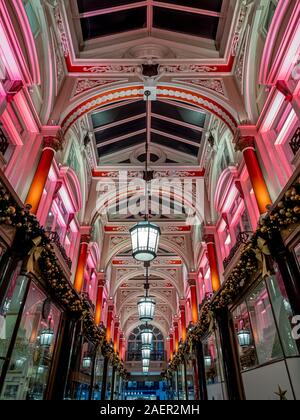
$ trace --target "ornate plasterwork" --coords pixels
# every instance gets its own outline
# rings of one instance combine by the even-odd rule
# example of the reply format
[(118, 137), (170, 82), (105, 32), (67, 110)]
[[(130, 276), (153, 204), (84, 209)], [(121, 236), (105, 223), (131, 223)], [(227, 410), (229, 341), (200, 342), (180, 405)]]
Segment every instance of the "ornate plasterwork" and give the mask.
[[(216, 102), (196, 92), (173, 86), (158, 86), (157, 93), (158, 98), (178, 100), (181, 101), (198, 106), (211, 112), (223, 121), (233, 133), (236, 130), (237, 122), (227, 109), (220, 105)], [(137, 99), (142, 98), (144, 94), (144, 90), (142, 86), (138, 86), (132, 87), (111, 90), (110, 92), (103, 92), (89, 99), (89, 101), (79, 105), (66, 116), (62, 123), (63, 130), (65, 132), (81, 117), (85, 114), (104, 105), (118, 101), (128, 99)]]
[(226, 96), (225, 89), (225, 87), (222, 79), (211, 79), (194, 78), (190, 79), (174, 79), (174, 82), (185, 83), (190, 84), (196, 86), (204, 87), (206, 89), (214, 92), (220, 95), (225, 96)]
[(97, 87), (100, 87), (108, 85), (115, 83), (121, 83), (127, 80), (123, 79), (95, 79), (81, 78), (76, 81), (76, 82), (72, 97), (76, 97), (81, 94), (91, 90)]
[(54, 16), (57, 28), (63, 53), (64, 57), (68, 57), (70, 52), (69, 48), (68, 39), (65, 28), (61, 12), (59, 5), (54, 10)]
[(239, 44), (241, 37), (243, 31), (244, 23), (246, 19), (248, 8), (246, 2), (243, 2), (241, 6), (241, 7), (238, 20), (233, 39), (232, 46), (232, 56), (236, 56), (238, 49)]
[(242, 91), (243, 81), (244, 71), (244, 67), (246, 51), (247, 41), (247, 37), (245, 36), (242, 43), (238, 58), (236, 64), (234, 72), (235, 75), (241, 91), (241, 93), (243, 93)]
[(82, 68), (82, 71), (87, 73), (102, 74), (106, 73), (131, 74), (136, 72), (137, 66), (135, 65), (121, 65), (118, 64), (114, 65), (108, 65), (90, 66), (86, 66)]

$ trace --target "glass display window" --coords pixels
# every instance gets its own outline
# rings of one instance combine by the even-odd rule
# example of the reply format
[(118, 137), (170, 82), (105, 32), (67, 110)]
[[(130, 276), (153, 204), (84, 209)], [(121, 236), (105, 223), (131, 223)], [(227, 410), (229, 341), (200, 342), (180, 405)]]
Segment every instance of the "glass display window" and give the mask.
[(300, 242), (294, 249), (294, 253), (296, 260), (298, 264), (299, 269), (300, 271)]
[(296, 343), (292, 336), (292, 326), (291, 321), (293, 316), (280, 273), (275, 266), (276, 271), (275, 275), (270, 277), (265, 281), (261, 281), (255, 288), (250, 291), (244, 300), (233, 312), (233, 319), (240, 360), (241, 370), (246, 370), (267, 364), (285, 358), (299, 355)]
[[(60, 324), (60, 311), (35, 284), (31, 282), (19, 325), (16, 326), (17, 330), (13, 351), (10, 357), (9, 369), (6, 374), (1, 395), (1, 399), (23, 400), (44, 400), (55, 349), (56, 340)], [(14, 294), (15, 298), (10, 305), (12, 308), (18, 301), (18, 297), (24, 287), (24, 282), (29, 280), (23, 277), (19, 277), (16, 285)]]

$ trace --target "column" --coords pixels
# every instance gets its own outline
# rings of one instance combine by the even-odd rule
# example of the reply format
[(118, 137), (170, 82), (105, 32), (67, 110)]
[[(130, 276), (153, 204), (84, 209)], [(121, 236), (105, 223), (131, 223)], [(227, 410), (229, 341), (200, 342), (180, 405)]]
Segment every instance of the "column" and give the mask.
[(43, 141), (43, 147), (41, 156), (34, 176), (26, 199), (25, 203), (31, 205), (31, 214), (36, 214), (40, 203), (47, 180), (54, 156), (57, 151), (62, 149), (62, 136), (58, 135), (57, 137), (45, 137)]
[(204, 241), (206, 242), (207, 248), (207, 254), (210, 267), (211, 275), (211, 283), (213, 292), (217, 292), (219, 289), (221, 285), (218, 266), (217, 260), (217, 256), (215, 243), (214, 236), (213, 234), (209, 234), (204, 237)]
[(179, 333), (178, 322), (177, 317), (176, 317), (173, 323), (174, 331), (175, 351), (177, 354), (179, 347)]
[(107, 318), (106, 331), (106, 339), (109, 344), (111, 340), (111, 332), (113, 316), (114, 307), (113, 303), (109, 303), (108, 308)]
[(88, 254), (88, 248), (90, 240), (90, 227), (83, 227), (82, 230), (83, 232), (80, 239), (80, 243), (78, 260), (77, 265), (74, 282), (74, 288), (79, 294), (82, 290), (83, 285), (84, 281), (84, 273), (85, 271)]
[(114, 344), (114, 350), (117, 354), (118, 350), (119, 346), (118, 347), (119, 333), (119, 329), (120, 323), (118, 319), (116, 319), (114, 325), (114, 336), (113, 340)]
[(186, 339), (187, 332), (186, 329), (186, 314), (185, 305), (185, 301), (182, 301), (179, 308), (180, 310), (181, 329), (181, 336), (183, 343)]
[(196, 273), (189, 273), (189, 278), (188, 283), (190, 288), (191, 304), (192, 320), (193, 324), (196, 324), (197, 323), (199, 319), (198, 306), (197, 296), (196, 283)]
[(103, 295), (105, 283), (105, 273), (98, 273), (97, 277), (98, 279), (97, 299), (96, 300), (95, 319), (96, 324), (99, 325), (100, 325), (101, 321), (103, 304)]
[(266, 213), (268, 205), (273, 204), (264, 178), (257, 156), (255, 148), (255, 140), (253, 136), (240, 136), (236, 139), (236, 149), (244, 153), (243, 154), (244, 158), (249, 175), (260, 213), (262, 214)]
[(119, 341), (119, 346), (118, 353), (119, 351), (119, 356), (124, 362), (124, 357), (123, 350), (125, 343), (125, 337), (123, 332), (120, 332)]
[(174, 355), (174, 337), (173, 333), (170, 333), (170, 360), (172, 360)]

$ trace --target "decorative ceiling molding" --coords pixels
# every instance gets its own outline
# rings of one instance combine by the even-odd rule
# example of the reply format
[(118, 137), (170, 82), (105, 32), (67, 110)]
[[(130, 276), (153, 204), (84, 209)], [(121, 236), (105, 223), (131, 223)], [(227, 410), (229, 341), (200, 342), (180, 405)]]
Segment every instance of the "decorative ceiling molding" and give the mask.
[(97, 87), (102, 87), (108, 85), (110, 85), (116, 83), (122, 83), (126, 82), (126, 79), (96, 79), (84, 78), (80, 78), (75, 81), (77, 82), (76, 83), (71, 98), (75, 98), (80, 95), (89, 91)]
[[(183, 102), (192, 105), (197, 106), (210, 112), (222, 120), (227, 125), (230, 130), (234, 133), (238, 124), (232, 113), (223, 106), (214, 100), (195, 91), (171, 85), (159, 85), (157, 89), (157, 97), (160, 99), (169, 99)], [(106, 105), (119, 101), (129, 99), (142, 99), (144, 95), (144, 91), (143, 86), (139, 85), (135, 86), (130, 86), (111, 90), (103, 92), (79, 104), (73, 108), (63, 120), (61, 125), (64, 132), (67, 132), (70, 127), (80, 118), (87, 113)]]
[(219, 78), (218, 79), (210, 78), (205, 78), (207, 79), (201, 78), (180, 78), (178, 79), (174, 79), (173, 82), (178, 83), (190, 84), (196, 86), (202, 87), (206, 89), (214, 92), (225, 97), (227, 97), (224, 84), (223, 79)]

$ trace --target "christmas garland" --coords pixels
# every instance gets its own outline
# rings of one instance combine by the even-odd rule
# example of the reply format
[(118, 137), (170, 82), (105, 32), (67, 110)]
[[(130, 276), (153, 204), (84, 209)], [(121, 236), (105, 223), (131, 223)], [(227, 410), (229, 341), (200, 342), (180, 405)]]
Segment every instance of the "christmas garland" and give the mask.
[(167, 370), (163, 373), (163, 377), (167, 379), (171, 378), (172, 374), (183, 361), (186, 356), (192, 351), (193, 345), (214, 328), (214, 319), (218, 311), (227, 307), (237, 298), (244, 287), (251, 279), (254, 274), (260, 269), (264, 277), (272, 274), (272, 265), (270, 259), (271, 254), (267, 244), (274, 231), (281, 231), (284, 227), (299, 224), (300, 220), (300, 176), (294, 183), (285, 193), (281, 201), (264, 216), (261, 217), (256, 231), (251, 238), (245, 245), (241, 253), (240, 259), (238, 263), (232, 271), (229, 277), (219, 293), (214, 296), (211, 300), (204, 303), (200, 312), (199, 320), (192, 330), (188, 332), (186, 341), (180, 348), (171, 361)]
[[(65, 276), (56, 257), (55, 252), (47, 233), (40, 225), (36, 217), (30, 213), (30, 207), (23, 208), (16, 204), (14, 199), (4, 188), (0, 188), (0, 224), (12, 227), (16, 229), (16, 235), (31, 246), (28, 255), (27, 271), (32, 272), (39, 273), (41, 278), (45, 280), (48, 287), (51, 293), (66, 310), (82, 319), (83, 323), (83, 330), (86, 337), (95, 344), (100, 343), (103, 355), (108, 350), (105, 341), (105, 330), (96, 325), (87, 300), (81, 296), (79, 296)], [(128, 378), (128, 374), (124, 368), (123, 364), (118, 355), (108, 346), (110, 350), (109, 358), (113, 365), (118, 371), (123, 378)]]

